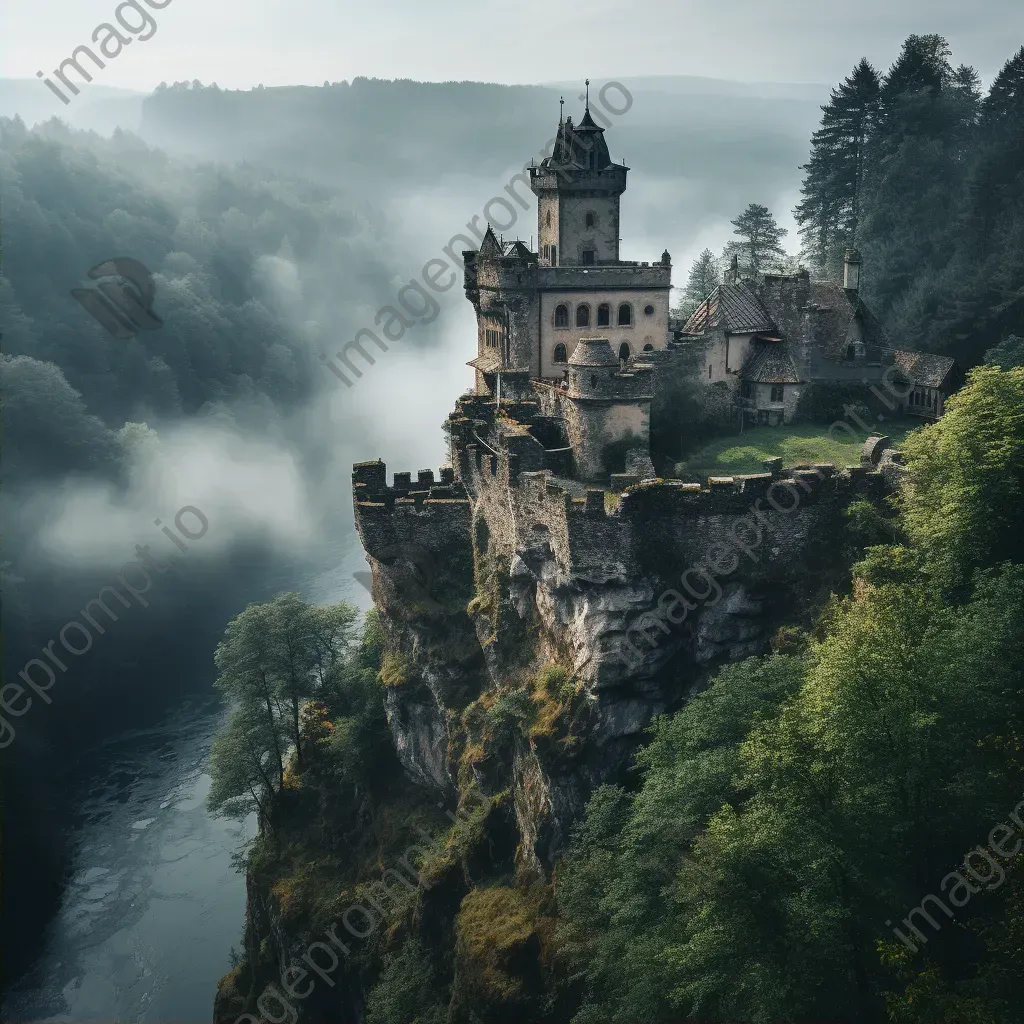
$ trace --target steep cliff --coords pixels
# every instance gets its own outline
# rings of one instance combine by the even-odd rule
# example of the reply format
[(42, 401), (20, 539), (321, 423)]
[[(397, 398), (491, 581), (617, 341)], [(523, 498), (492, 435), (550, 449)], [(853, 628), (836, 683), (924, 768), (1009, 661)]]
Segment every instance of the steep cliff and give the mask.
[[(335, 895), (306, 895), (307, 912), (289, 921), (288, 857), (264, 852), (249, 865), (250, 902), (243, 962), (223, 984), (217, 1020), (230, 1020), (263, 994), (260, 1016), (272, 1020), (268, 990), (340, 916), (349, 927), (343, 902), (375, 886), (387, 889), (388, 868), (410, 843), (423, 848), (410, 890), (380, 909), (378, 925), (360, 944), (341, 934), (353, 951), (341, 955), (311, 997), (290, 1001), (296, 1018), (379, 1022), (561, 1019), (575, 1000), (573, 982), (556, 971), (551, 874), (592, 791), (604, 781), (628, 782), (631, 759), (654, 715), (679, 707), (720, 665), (768, 650), (784, 625), (803, 625), (848, 575), (841, 544), (845, 511), (855, 499), (880, 500), (891, 487), (899, 468), (820, 466), (710, 481), (708, 486), (619, 477), (616, 491), (590, 489), (552, 473), (530, 423), (540, 415), (534, 402), (503, 408), (475, 397), (461, 401), (449, 423), (453, 466), (434, 472), (398, 473), (388, 486), (383, 462), (358, 463), (353, 474), (356, 523), (370, 562), (382, 636), (378, 678), (396, 765), (392, 779), (353, 813), (348, 850), (335, 849), (314, 873)], [(281, 824), (278, 847), (306, 845), (300, 814)], [(320, 812), (332, 814), (329, 798), (320, 793)]]
[(451, 422), (454, 465), (438, 487), (422, 472), (417, 485), (400, 473), (388, 488), (383, 463), (360, 464), (354, 474), (357, 523), (373, 569), (375, 598), (384, 614), (389, 664), (396, 665), (397, 679), (383, 675), (390, 728), (410, 775), (444, 793), (511, 791), (519, 835), (518, 866), (545, 878), (594, 785), (620, 775), (653, 715), (680, 704), (715, 666), (766, 650), (776, 629), (817, 607), (844, 573), (837, 545), (844, 509), (857, 497), (881, 497), (890, 487), (882, 473), (860, 467), (837, 471), (832, 465), (713, 481), (709, 490), (673, 481), (633, 482), (623, 494), (585, 488), (546, 469), (522, 472), (537, 442), (520, 429), (536, 411), (527, 403), (497, 412), (492, 402), (463, 399)]

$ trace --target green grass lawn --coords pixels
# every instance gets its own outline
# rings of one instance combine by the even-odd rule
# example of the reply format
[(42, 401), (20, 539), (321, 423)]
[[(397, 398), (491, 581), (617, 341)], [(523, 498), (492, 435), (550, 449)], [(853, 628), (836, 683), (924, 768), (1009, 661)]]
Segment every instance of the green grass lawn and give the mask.
[[(677, 464), (676, 473), (681, 479), (705, 483), (708, 476), (726, 476), (764, 472), (763, 460), (781, 456), (784, 468), (799, 464), (832, 462), (838, 467), (859, 465), (861, 449), (869, 434), (856, 428), (856, 439), (843, 429), (833, 430), (834, 440), (828, 436), (829, 427), (813, 424), (747, 428), (742, 435), (718, 438), (695, 451), (683, 462)], [(922, 425), (920, 420), (886, 421), (879, 425), (878, 433), (890, 436), (897, 445), (912, 430)]]

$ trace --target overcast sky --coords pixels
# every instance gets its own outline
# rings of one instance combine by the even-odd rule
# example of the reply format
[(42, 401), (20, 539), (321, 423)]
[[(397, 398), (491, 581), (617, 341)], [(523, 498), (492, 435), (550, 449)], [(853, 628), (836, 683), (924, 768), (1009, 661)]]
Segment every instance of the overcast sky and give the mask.
[[(148, 91), (162, 80), (199, 80), (229, 88), (345, 80), (358, 76), (428, 80), (468, 79), (515, 83), (657, 74), (689, 74), (750, 81), (835, 82), (864, 54), (884, 70), (908, 33), (939, 32), (950, 40), (957, 61), (975, 65), (987, 81), (1024, 40), (1024, 4), (1019, 0), (574, 0), (376, 0), (367, 4), (342, 0), (158, 0), (168, 6), (151, 12), (159, 28), (147, 42), (136, 40), (96, 75), (96, 83)], [(7, 0), (0, 15), (0, 76), (33, 78), (39, 69), (49, 73), (79, 44), (88, 44), (99, 24), (113, 20), (116, 0)]]

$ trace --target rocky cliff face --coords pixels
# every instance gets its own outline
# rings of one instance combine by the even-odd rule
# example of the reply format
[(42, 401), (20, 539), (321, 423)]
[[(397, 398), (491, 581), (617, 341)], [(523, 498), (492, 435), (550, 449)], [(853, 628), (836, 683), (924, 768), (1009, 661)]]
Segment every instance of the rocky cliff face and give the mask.
[(823, 467), (714, 482), (710, 491), (676, 482), (649, 481), (619, 494), (584, 489), (543, 469), (522, 473), (516, 445), (521, 436), (513, 417), (488, 416), (475, 398), (471, 412), (453, 427), (453, 462), (440, 486), (399, 475), (389, 488), (380, 462), (355, 467), (356, 521), (373, 569), (374, 597), (386, 620), (389, 673), (382, 673), (389, 724), (409, 776), (443, 794), (465, 794), (471, 787), (490, 795), (508, 791), (516, 815), (518, 869), (532, 876), (546, 877), (595, 785), (620, 777), (654, 715), (676, 707), (719, 665), (767, 650), (773, 633), (822, 601), (840, 570), (836, 552), (843, 510), (857, 497), (879, 498), (891, 484), (877, 471)]
[[(618, 492), (589, 489), (551, 471), (520, 417), (477, 398), (462, 401), (451, 422), (453, 467), (386, 478), (382, 462), (358, 464), (353, 474), (356, 523), (371, 565), (384, 642), (378, 679), (399, 769), (388, 747), (392, 774), (380, 790), (339, 808), (333, 782), (310, 779), (281, 796), (272, 835), (262, 837), (250, 868), (244, 958), (220, 985), (216, 1020), (266, 1020), (363, 1022), (376, 998), (394, 1004), (383, 1020), (445, 1020), (453, 1024), (570, 1018), (574, 1002), (572, 983), (556, 973), (551, 873), (596, 786), (627, 779), (633, 755), (654, 715), (678, 708), (720, 665), (768, 650), (782, 625), (809, 620), (848, 569), (841, 553), (845, 509), (858, 497), (878, 501), (899, 480), (898, 460), (889, 459), (880, 469), (820, 467), (711, 481), (708, 488), (671, 481), (626, 479)], [(436, 853), (419, 869), (410, 904), (382, 914), (373, 934), (289, 1012), (275, 1010), (274, 996), (350, 902), (371, 891), (390, 902), (401, 891), (388, 866), (425, 827), (440, 838)], [(395, 1008), (406, 962), (428, 1004)], [(452, 809), (484, 808), (472, 828), (457, 824)]]

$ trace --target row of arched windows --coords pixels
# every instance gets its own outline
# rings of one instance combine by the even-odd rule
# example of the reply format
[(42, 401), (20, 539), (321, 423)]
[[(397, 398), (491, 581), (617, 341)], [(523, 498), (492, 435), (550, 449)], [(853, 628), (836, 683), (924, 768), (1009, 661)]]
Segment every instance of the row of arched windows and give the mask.
[[(560, 343), (554, 347), (553, 358), (553, 362), (558, 363), (567, 363), (567, 350), (566, 345)], [(629, 359), (631, 355), (631, 350), (628, 342), (622, 342), (619, 347), (618, 354), (619, 361), (625, 361)], [(645, 344), (642, 349), (646, 352), (653, 351), (653, 344)]]
[[(589, 327), (591, 323), (591, 310), (588, 304), (584, 303), (577, 306), (575, 312), (575, 327)], [(569, 308), (564, 304), (560, 304), (555, 308), (554, 323), (555, 328), (569, 328)], [(618, 326), (631, 326), (633, 322), (632, 309), (630, 303), (623, 303), (619, 305), (617, 322)], [(596, 326), (601, 327), (611, 326), (611, 306), (605, 302), (597, 307), (597, 315)]]

